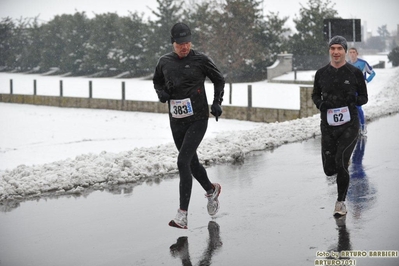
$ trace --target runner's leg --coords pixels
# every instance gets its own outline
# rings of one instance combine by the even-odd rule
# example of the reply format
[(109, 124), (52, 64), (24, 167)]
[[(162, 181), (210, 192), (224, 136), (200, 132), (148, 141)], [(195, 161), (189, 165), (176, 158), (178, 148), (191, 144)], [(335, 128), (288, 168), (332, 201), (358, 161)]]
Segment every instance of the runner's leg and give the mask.
[(321, 130), (322, 134), (321, 141), (321, 153), (322, 157), (323, 169), (325, 173), (327, 176), (331, 176), (337, 173), (335, 158), (336, 152), (337, 152), (337, 148), (336, 141), (332, 133), (333, 132), (328, 129), (330, 129), (328, 125), (321, 124)]
[(180, 178), (179, 190), (180, 194), (180, 209), (184, 210), (188, 210), (188, 208), (191, 196), (192, 184), (192, 173), (191, 168), (193, 168), (193, 174), (197, 180), (198, 179), (202, 186), (212, 187), (204, 169), (199, 163), (196, 151), (204, 136), (207, 128), (207, 120), (201, 120), (186, 124), (171, 123), (172, 132), (175, 143), (179, 151), (178, 160), (178, 166)]
[(359, 122), (361, 126), (361, 130), (364, 130), (365, 123), (364, 112), (361, 106), (356, 106), (358, 111), (359, 121)]
[(357, 142), (359, 127), (359, 123), (351, 123), (351, 125), (348, 125), (345, 130), (341, 135), (337, 143), (337, 147), (338, 147), (336, 156), (337, 176), (337, 188), (338, 194), (337, 201), (345, 201), (349, 185), (350, 177), (348, 169), (350, 159)]

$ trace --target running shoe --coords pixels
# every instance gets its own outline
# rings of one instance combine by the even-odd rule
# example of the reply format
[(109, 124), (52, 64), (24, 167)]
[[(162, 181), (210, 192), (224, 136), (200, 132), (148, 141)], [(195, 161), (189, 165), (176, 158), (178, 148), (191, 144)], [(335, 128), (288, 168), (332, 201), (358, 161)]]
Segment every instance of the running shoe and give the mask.
[(361, 127), (359, 131), (360, 135), (362, 136), (366, 136), (367, 132), (367, 130), (366, 125), (361, 125)]
[(178, 210), (175, 219), (174, 219), (169, 222), (169, 226), (170, 226), (182, 229), (187, 229), (187, 211), (186, 211), (179, 209)]
[(335, 205), (334, 216), (337, 217), (341, 216), (346, 215), (347, 212), (346, 207), (344, 201), (337, 201)]
[(214, 191), (212, 194), (208, 194), (204, 195), (208, 198), (208, 200), (207, 208), (209, 215), (214, 216), (218, 211), (220, 207), (220, 205), (218, 199), (219, 195), (221, 192), (221, 185), (217, 183), (213, 183), (212, 185), (214, 186)]

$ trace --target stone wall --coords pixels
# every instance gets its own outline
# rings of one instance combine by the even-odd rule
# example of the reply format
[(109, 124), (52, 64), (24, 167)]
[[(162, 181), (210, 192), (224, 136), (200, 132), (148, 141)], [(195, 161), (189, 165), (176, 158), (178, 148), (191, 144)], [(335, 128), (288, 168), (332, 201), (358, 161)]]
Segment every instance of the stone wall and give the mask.
[[(168, 109), (166, 104), (158, 102), (121, 100), (86, 98), (50, 96), (27, 95), (7, 94), (0, 94), (0, 102), (22, 104), (26, 104), (50, 106), (70, 108), (79, 108), (102, 109), (127, 111), (151, 112), (156, 113), (167, 113)], [(227, 106), (223, 106), (223, 113), (222, 118), (233, 119), (257, 122), (264, 122), (271, 123), (276, 121), (281, 122), (311, 116), (318, 112), (311, 99), (312, 87), (300, 87), (300, 110), (291, 110), (264, 108), (245, 107)]]

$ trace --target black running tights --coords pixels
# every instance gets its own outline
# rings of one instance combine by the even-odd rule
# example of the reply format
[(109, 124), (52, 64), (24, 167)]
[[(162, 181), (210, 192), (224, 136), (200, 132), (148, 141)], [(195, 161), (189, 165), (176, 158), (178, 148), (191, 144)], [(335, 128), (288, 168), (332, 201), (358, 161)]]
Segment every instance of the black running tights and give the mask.
[(321, 140), (322, 156), (323, 168), (326, 175), (331, 176), (337, 173), (336, 181), (337, 183), (338, 201), (345, 201), (349, 185), (350, 177), (348, 169), (351, 156), (357, 141), (359, 129), (359, 122), (357, 120), (338, 127), (334, 127), (323, 124), (321, 124), (322, 139)]
[(176, 146), (179, 151), (177, 162), (180, 178), (179, 190), (180, 198), (180, 209), (184, 210), (188, 210), (188, 208), (191, 196), (192, 186), (192, 175), (198, 181), (205, 191), (212, 190), (212, 185), (205, 169), (200, 163), (196, 151), (202, 140), (207, 130), (208, 120), (199, 120), (189, 123), (170, 123), (171, 128), (174, 141)]

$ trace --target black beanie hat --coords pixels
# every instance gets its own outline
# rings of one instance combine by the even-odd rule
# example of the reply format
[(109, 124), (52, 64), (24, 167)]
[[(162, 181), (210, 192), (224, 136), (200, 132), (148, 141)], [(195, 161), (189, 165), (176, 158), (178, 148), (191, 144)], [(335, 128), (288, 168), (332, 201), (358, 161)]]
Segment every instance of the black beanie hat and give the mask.
[(334, 44), (338, 44), (341, 45), (344, 49), (346, 53), (347, 51), (347, 40), (343, 37), (338, 35), (333, 37), (332, 37), (329, 43), (329, 47), (332, 47), (330, 46)]
[(171, 32), (171, 39), (172, 45), (174, 41), (175, 42), (179, 44), (182, 43), (191, 42), (191, 33), (190, 29), (186, 24), (182, 23), (177, 23), (172, 27)]

